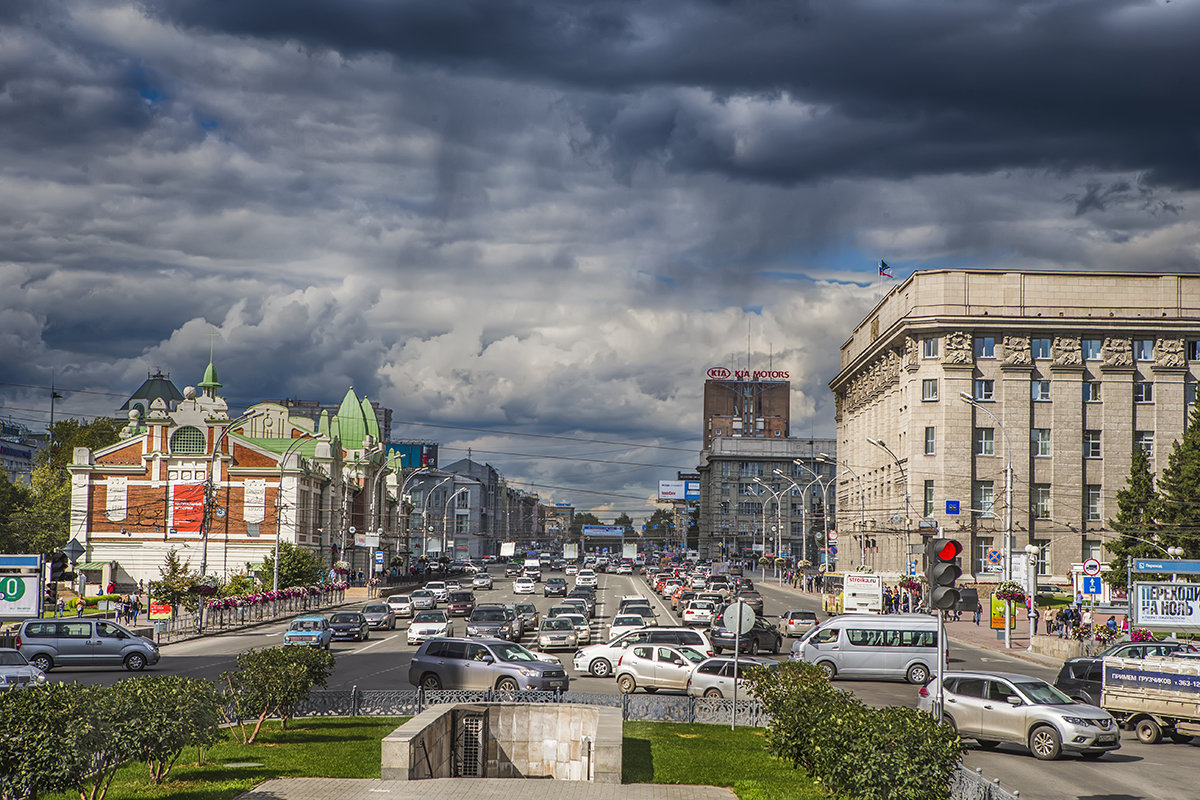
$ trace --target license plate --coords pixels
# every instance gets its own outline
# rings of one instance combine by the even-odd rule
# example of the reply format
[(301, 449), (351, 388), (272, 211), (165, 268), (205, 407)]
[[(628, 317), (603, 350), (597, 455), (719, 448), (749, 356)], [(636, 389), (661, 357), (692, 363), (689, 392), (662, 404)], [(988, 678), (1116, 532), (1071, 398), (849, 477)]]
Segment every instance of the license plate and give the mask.
[(565, 680), (559, 681), (550, 681), (549, 684), (552, 688), (566, 688), (567, 684)]
[(1104, 744), (1115, 743), (1117, 740), (1116, 736), (1100, 736), (1097, 740), (1099, 743)]

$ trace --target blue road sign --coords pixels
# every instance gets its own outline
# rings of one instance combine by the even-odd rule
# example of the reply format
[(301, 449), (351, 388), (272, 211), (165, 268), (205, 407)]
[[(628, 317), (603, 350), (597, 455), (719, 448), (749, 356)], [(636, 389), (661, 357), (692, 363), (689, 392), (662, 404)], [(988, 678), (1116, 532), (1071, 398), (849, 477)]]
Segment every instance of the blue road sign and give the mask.
[(1167, 560), (1145, 559), (1134, 559), (1132, 571), (1138, 573), (1194, 574), (1200, 574), (1200, 560)]
[(838, 548), (836, 544), (832, 544), (828, 546), (829, 555), (836, 556), (838, 552)]
[(1084, 576), (1082, 579), (1082, 593), (1089, 595), (1098, 595), (1102, 593), (1102, 582), (1100, 576)]
[(381, 564), (384, 560), (384, 553), (381, 551), (375, 551), (375, 562)]
[(960, 515), (960, 502), (955, 500), (947, 500), (945, 506), (945, 513), (948, 515)]

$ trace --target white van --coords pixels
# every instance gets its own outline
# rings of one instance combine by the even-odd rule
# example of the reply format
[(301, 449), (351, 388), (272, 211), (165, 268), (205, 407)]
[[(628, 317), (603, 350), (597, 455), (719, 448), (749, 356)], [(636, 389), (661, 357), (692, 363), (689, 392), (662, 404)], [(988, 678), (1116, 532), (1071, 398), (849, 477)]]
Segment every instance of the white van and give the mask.
[(793, 645), (791, 659), (805, 661), (819, 666), (827, 677), (854, 677), (884, 679), (902, 679), (917, 685), (924, 685), (933, 678), (937, 665), (937, 617), (920, 614), (874, 615), (851, 614), (834, 617), (819, 625)]

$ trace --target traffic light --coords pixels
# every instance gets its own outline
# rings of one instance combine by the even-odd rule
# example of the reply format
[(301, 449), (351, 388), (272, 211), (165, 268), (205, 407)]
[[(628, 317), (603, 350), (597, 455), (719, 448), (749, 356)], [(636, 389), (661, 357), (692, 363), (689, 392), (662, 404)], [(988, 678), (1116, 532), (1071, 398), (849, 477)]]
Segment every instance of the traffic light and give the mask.
[(54, 583), (48, 583), (45, 587), (45, 604), (44, 602), (45, 607), (50, 608), (54, 607), (57, 601), (57, 585)]
[(58, 550), (53, 553), (50, 558), (50, 567), (49, 582), (56, 582), (66, 580), (66, 576), (69, 564), (68, 558), (65, 552)]
[(956, 580), (961, 576), (962, 572), (957, 560), (962, 551), (962, 545), (957, 540), (940, 538), (935, 538), (930, 540), (926, 546), (926, 575), (929, 586), (929, 603), (932, 608), (941, 609), (951, 609), (959, 602), (959, 592), (954, 585)]

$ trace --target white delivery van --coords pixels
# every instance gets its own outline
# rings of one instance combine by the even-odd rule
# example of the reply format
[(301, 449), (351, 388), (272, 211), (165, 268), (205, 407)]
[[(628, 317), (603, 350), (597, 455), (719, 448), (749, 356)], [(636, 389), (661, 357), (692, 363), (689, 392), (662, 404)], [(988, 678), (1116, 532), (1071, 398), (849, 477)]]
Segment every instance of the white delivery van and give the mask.
[(931, 680), (937, 668), (937, 617), (920, 614), (873, 615), (848, 614), (834, 617), (822, 623), (793, 645), (791, 658), (815, 664), (829, 677), (851, 677), (906, 680), (914, 684), (923, 685)]

